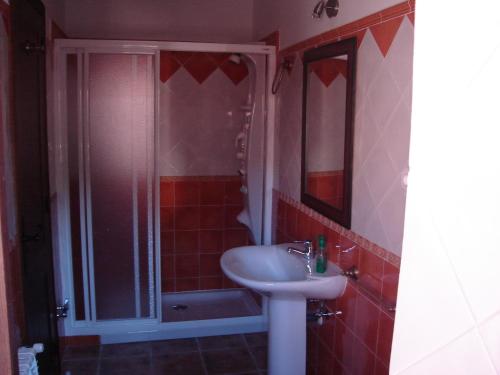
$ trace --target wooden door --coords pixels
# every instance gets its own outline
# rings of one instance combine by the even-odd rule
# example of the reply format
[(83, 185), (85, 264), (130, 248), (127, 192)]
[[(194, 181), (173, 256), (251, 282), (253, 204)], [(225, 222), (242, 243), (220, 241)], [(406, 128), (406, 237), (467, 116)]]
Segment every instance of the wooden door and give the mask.
[(38, 0), (13, 0), (11, 3), (14, 86), (15, 160), (17, 173), (18, 209), (21, 231), (21, 240), (23, 264), (23, 282), (26, 328), (26, 344), (30, 345), (36, 342), (42, 342), (45, 346), (45, 352), (38, 356), (41, 374), (58, 373), (58, 341), (54, 287), (53, 263), (50, 222), (47, 138), (46, 119), (45, 63), (44, 43), (45, 39), (45, 14), (43, 4)]

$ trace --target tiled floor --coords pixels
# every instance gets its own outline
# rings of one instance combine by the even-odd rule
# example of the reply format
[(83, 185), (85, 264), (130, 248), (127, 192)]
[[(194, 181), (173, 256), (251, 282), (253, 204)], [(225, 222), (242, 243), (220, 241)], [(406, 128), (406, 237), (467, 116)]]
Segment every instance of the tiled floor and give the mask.
[[(214, 319), (250, 316), (261, 314), (261, 309), (248, 289), (230, 289), (228, 290), (204, 291), (173, 293), (163, 293), (162, 296), (163, 321), (168, 322), (195, 320)], [(181, 306), (181, 309), (175, 309), (174, 306)]]
[(124, 344), (105, 345), (92, 347), (72, 347), (66, 348), (62, 365), (62, 375), (164, 375), (208, 375), (217, 374), (262, 375), (266, 374), (267, 362), (267, 333), (255, 333), (253, 334), (219, 336)]

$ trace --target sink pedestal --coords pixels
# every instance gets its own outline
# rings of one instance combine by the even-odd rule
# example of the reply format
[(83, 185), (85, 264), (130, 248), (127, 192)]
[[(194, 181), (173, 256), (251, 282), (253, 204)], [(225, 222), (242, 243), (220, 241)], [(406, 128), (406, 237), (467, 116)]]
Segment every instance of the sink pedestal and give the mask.
[(268, 310), (269, 316), (268, 370), (268, 375), (306, 375), (306, 299), (298, 297), (292, 298), (289, 296), (282, 297), (278, 296), (272, 296), (269, 300)]

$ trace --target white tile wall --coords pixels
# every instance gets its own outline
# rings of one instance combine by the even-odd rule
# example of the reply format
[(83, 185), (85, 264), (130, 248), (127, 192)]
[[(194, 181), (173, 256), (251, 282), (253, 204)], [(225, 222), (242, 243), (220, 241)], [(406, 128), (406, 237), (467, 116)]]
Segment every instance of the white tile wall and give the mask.
[(219, 68), (215, 71), (200, 85), (184, 68), (180, 68), (168, 81), (161, 83), (160, 100), (160, 175), (164, 176), (211, 175), (236, 175), (239, 167), (234, 142), (237, 135), (241, 130), (243, 119), (243, 112), (238, 110), (246, 101), (249, 87), (248, 76), (236, 86)]
[[(410, 163), (405, 230), (390, 374), (470, 374), (479, 375), (500, 374), (500, 167), (498, 89), (500, 85), (500, 24), (499, 20), (500, 6), (498, 2), (480, 0), (469, 8), (437, 2), (419, 2), (416, 31), (414, 85)], [(470, 46), (472, 53), (465, 53), (464, 46)]]
[[(352, 231), (400, 256), (403, 234), (406, 188), (401, 182), (408, 169), (408, 155), (410, 131), (413, 34), (413, 25), (405, 16), (385, 59), (380, 51), (371, 32), (368, 29), (358, 50), (357, 82), (355, 104), (352, 227)], [(297, 58), (291, 77), (287, 77), (280, 94), (281, 115), (279, 129), (280, 151), (280, 190), (294, 199), (300, 200), (300, 160), (302, 65)]]

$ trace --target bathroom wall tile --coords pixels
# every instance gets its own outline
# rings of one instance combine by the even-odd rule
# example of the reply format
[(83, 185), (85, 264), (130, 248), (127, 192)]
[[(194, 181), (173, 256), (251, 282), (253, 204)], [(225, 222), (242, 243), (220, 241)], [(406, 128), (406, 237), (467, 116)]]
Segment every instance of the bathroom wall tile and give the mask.
[(173, 206), (174, 204), (174, 183), (171, 181), (161, 181), (160, 184), (160, 206), (163, 207)]
[(353, 342), (353, 346), (354, 360), (352, 366), (348, 366), (349, 371), (353, 375), (373, 375), (375, 364), (375, 356), (369, 349), (360, 339), (354, 338)]
[(483, 344), (476, 330), (472, 330), (456, 339), (434, 352), (430, 352), (429, 355), (418, 361), (411, 366), (401, 370), (398, 374), (405, 375), (438, 374), (468, 375), (472, 374), (491, 375), (498, 375), (493, 367)]
[(498, 373), (500, 373), (500, 357), (496, 354), (500, 352), (500, 339), (497, 332), (500, 332), (500, 312), (494, 316), (488, 319), (480, 325), (479, 330), (480, 334), (495, 368)]
[(240, 286), (225, 276), (223, 276), (223, 288), (240, 288)]
[(374, 36), (377, 43), (383, 56), (386, 56), (397, 33), (404, 17), (400, 16), (398, 17), (370, 27), (370, 30)]
[(175, 181), (174, 185), (175, 187), (175, 206), (196, 206), (200, 204), (200, 183), (197, 181)]
[(175, 207), (175, 218), (174, 216), (175, 224), (175, 230), (191, 230), (200, 228), (200, 207)]
[(184, 255), (180, 254), (175, 256), (175, 271), (178, 278), (181, 274), (183, 278), (184, 277), (198, 277), (199, 275), (200, 269), (199, 256), (190, 254), (191, 255)]
[(174, 251), (177, 253), (197, 253), (199, 250), (199, 232), (196, 230), (191, 230), (189, 231), (175, 231), (175, 244)]
[(243, 246), (248, 245), (248, 234), (247, 230), (243, 229), (232, 229), (224, 231), (223, 247), (225, 251), (234, 247)]
[(222, 272), (220, 265), (220, 254), (200, 254), (200, 276), (204, 277), (205, 276), (219, 276)]
[(318, 345), (318, 356), (317, 375), (332, 375), (338, 373), (340, 369), (340, 364), (336, 360), (332, 351), (332, 346), (327, 345), (320, 341)]
[(175, 279), (163, 278), (161, 283), (162, 285), (162, 292), (174, 292), (176, 291), (175, 286)]
[(352, 241), (347, 238), (343, 236), (339, 236), (338, 245), (340, 246), (337, 250), (339, 255), (338, 256), (339, 267), (345, 270), (353, 266), (359, 267), (360, 259), (360, 253), (361, 251), (359, 246)]
[(377, 342), (377, 348), (376, 353), (378, 357), (387, 367), (389, 363), (392, 344), (392, 340), (394, 327), (394, 319), (382, 311), (379, 316), (379, 328)]
[(172, 255), (168, 255), (164, 256), (161, 256), (161, 268), (162, 276), (165, 278), (174, 278), (175, 276), (175, 269), (174, 256)]
[(226, 61), (220, 65), (220, 68), (233, 83), (237, 85), (242, 81), (248, 76), (248, 69), (246, 64), (235, 64), (229, 61)]
[(315, 331), (316, 327), (313, 325), (308, 325), (306, 333), (306, 373), (311, 375), (316, 373), (318, 361), (318, 349), (319, 341), (317, 335)]
[(224, 205), (225, 182), (223, 181), (200, 181), (200, 205)]
[(360, 253), (358, 266), (359, 272), (359, 276), (358, 283), (366, 289), (377, 297), (381, 297), (382, 287), (382, 281), (384, 269), (384, 260), (370, 252), (361, 250)]
[(177, 292), (188, 291), (192, 291), (199, 290), (199, 278), (182, 278), (180, 279), (176, 279), (175, 282), (175, 291)]
[(354, 332), (371, 351), (375, 352), (377, 347), (377, 338), (379, 322), (379, 316), (380, 312), (379, 308), (366, 297), (362, 293), (358, 293), (356, 300), (356, 308), (354, 326)]
[(373, 375), (389, 375), (389, 368), (377, 358), (375, 358), (375, 364), (374, 371)]
[(224, 228), (230, 229), (233, 228), (246, 228), (242, 224), (238, 222), (237, 217), (242, 211), (243, 210), (243, 206), (225, 206), (224, 211)]
[(223, 229), (224, 225), (224, 206), (200, 206), (200, 229)]
[(382, 281), (382, 297), (385, 303), (391, 306), (395, 306), (397, 297), (398, 284), (399, 278), (399, 269), (390, 263), (386, 261), (384, 263), (384, 275)]
[(309, 237), (311, 221), (309, 217), (309, 216), (302, 212), (298, 212), (297, 217), (297, 222), (296, 235), (295, 235), (298, 239), (299, 240), (311, 240), (313, 239)]
[(200, 240), (200, 253), (212, 253), (214, 252), (221, 253), (223, 248), (223, 230), (202, 230), (199, 232)]
[(161, 244), (160, 246), (162, 255), (166, 255), (170, 253), (173, 253), (174, 249), (174, 233), (173, 231), (170, 231), (166, 232), (161, 232), (160, 237)]
[(216, 63), (211, 59), (207, 53), (197, 53), (196, 58), (192, 58), (187, 61), (183, 66), (191, 75), (198, 83), (202, 84), (217, 68)]
[(240, 204), (241, 204), (243, 200), (242, 197), (242, 193), (240, 192), (241, 182), (238, 180), (233, 180), (229, 181), (225, 181), (225, 190), (224, 203), (229, 205)]
[(338, 310), (342, 311), (342, 315), (338, 318), (352, 330), (353, 330), (355, 325), (356, 306), (357, 297), (358, 293), (355, 287), (350, 280), (347, 285), (344, 293), (341, 297), (337, 299), (337, 306)]
[(288, 205), (286, 211), (286, 222), (285, 233), (290, 237), (295, 238), (297, 233), (298, 212), (294, 206)]
[(172, 207), (161, 207), (160, 210), (160, 227), (163, 232), (174, 229), (174, 208)]
[(200, 277), (200, 290), (210, 290), (219, 289), (223, 288), (223, 280), (222, 276), (218, 276), (214, 277)]
[(354, 351), (354, 342), (355, 338), (351, 330), (344, 325), (338, 318), (337, 323), (335, 331), (335, 343), (334, 350), (336, 358), (340, 361), (342, 365), (348, 369), (352, 369), (354, 363), (356, 359)]

